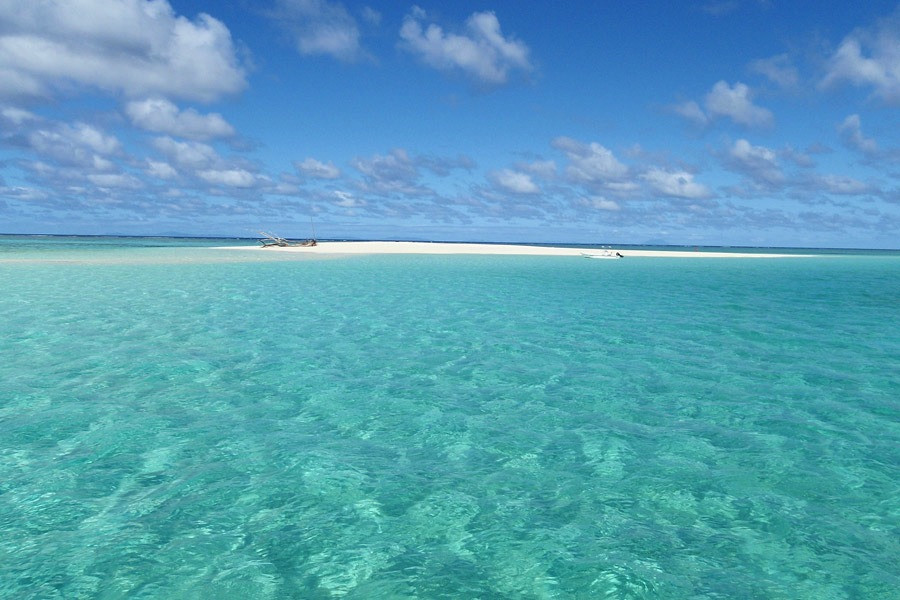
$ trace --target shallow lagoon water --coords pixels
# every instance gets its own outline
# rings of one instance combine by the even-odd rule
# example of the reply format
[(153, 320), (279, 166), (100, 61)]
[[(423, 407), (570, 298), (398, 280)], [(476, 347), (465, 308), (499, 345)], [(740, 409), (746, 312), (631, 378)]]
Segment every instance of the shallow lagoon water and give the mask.
[(900, 585), (900, 465), (900, 259), (891, 255), (777, 259), (640, 259), (593, 261), (563, 257), (465, 256), (373, 256), (308, 259), (198, 248), (112, 246), (4, 253), (0, 269), (0, 597), (30, 598), (895, 598)]

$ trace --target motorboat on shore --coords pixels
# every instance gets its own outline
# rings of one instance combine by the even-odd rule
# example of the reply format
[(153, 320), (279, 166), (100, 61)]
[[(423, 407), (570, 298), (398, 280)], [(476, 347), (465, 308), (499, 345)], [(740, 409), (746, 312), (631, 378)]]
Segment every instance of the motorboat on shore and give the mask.
[(611, 250), (604, 250), (596, 252), (582, 252), (581, 254), (584, 258), (595, 259), (619, 259), (623, 257), (619, 252), (615, 252)]

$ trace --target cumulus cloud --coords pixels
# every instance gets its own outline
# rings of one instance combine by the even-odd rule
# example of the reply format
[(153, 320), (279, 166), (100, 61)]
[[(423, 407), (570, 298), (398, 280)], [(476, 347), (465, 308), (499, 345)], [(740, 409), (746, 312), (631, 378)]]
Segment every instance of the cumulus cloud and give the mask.
[(503, 169), (490, 174), (491, 181), (498, 187), (506, 191), (517, 194), (535, 194), (540, 193), (540, 188), (534, 182), (529, 174), (509, 169)]
[(576, 202), (582, 206), (593, 209), (607, 211), (620, 211), (621, 207), (617, 202), (600, 196), (596, 196), (588, 198), (581, 198)]
[(813, 155), (817, 153), (817, 147), (815, 146), (810, 147), (803, 151), (795, 149), (792, 146), (788, 145), (781, 152), (782, 157), (797, 166), (806, 169), (814, 167), (816, 164)]
[(396, 149), (387, 155), (376, 155), (370, 158), (356, 158), (350, 164), (363, 175), (366, 185), (366, 189), (372, 192), (391, 195), (398, 194), (417, 196), (428, 191), (418, 183), (419, 175), (419, 170), (414, 160), (402, 149)]
[(753, 146), (745, 139), (738, 139), (729, 151), (729, 162), (732, 168), (746, 175), (758, 183), (766, 185), (774, 185), (782, 182), (786, 179), (779, 166), (776, 153), (770, 149), (760, 146)]
[(47, 0), (39, 2), (0, 2), (0, 94), (8, 97), (51, 96), (58, 90), (72, 86), (85, 86), (134, 97), (156, 95), (206, 101), (243, 89), (246, 85), (245, 72), (236, 55), (229, 31), (221, 22), (203, 13), (192, 20), (177, 15), (166, 0)]
[(116, 137), (105, 134), (91, 125), (83, 123), (76, 123), (72, 125), (62, 124), (54, 128), (36, 129), (28, 135), (28, 143), (32, 150), (39, 155), (53, 160), (67, 166), (77, 166), (97, 170), (109, 170), (113, 164), (105, 157), (120, 150), (120, 143)]
[(403, 48), (420, 58), (423, 62), (437, 69), (448, 71), (460, 71), (480, 84), (499, 85), (506, 84), (512, 71), (528, 72), (532, 69), (528, 46), (519, 40), (506, 37), (502, 34), (499, 21), (493, 12), (474, 13), (466, 20), (465, 29), (462, 33), (446, 32), (436, 24), (424, 25), (426, 13), (417, 7), (404, 19), (400, 32)]
[(752, 103), (750, 96), (750, 90), (748, 86), (739, 82), (730, 87), (725, 81), (718, 81), (705, 98), (705, 106), (709, 114), (714, 117), (721, 116), (727, 117), (739, 124), (749, 126), (770, 126), (773, 121), (772, 113), (766, 109), (757, 106)]
[(178, 176), (179, 172), (190, 177), (194, 176), (207, 183), (228, 188), (247, 188), (265, 184), (268, 178), (253, 172), (246, 167), (246, 163), (220, 156), (214, 147), (204, 143), (191, 141), (179, 141), (167, 136), (153, 139), (152, 146), (167, 160), (163, 161), (149, 160), (147, 172), (160, 178), (169, 179)]
[(871, 191), (870, 187), (864, 183), (851, 177), (836, 175), (821, 175), (816, 178), (815, 183), (828, 193), (838, 195), (857, 195), (866, 193)]
[(163, 98), (155, 98), (129, 102), (125, 108), (125, 112), (135, 125), (148, 131), (197, 140), (206, 140), (233, 136), (235, 132), (233, 128), (220, 114), (214, 113), (202, 115), (193, 109), (179, 110), (175, 104)]
[(616, 159), (612, 152), (603, 146), (595, 142), (585, 144), (571, 138), (561, 136), (552, 141), (552, 146), (566, 155), (570, 162), (566, 170), (567, 175), (573, 179), (584, 182), (600, 182), (623, 178), (628, 172), (628, 168)]
[(545, 179), (551, 179), (555, 177), (557, 173), (557, 167), (555, 162), (551, 160), (539, 160), (521, 166), (522, 169)]
[(849, 83), (856, 86), (872, 88), (875, 96), (890, 104), (900, 104), (900, 9), (890, 17), (883, 20), (872, 28), (855, 30), (844, 39), (829, 60), (826, 73), (820, 83), (821, 87), (828, 88), (844, 83)]
[(799, 75), (795, 66), (791, 62), (788, 54), (783, 54), (765, 59), (756, 60), (750, 63), (750, 69), (755, 72), (763, 75), (773, 82), (784, 88), (794, 88), (798, 85), (799, 79)]
[(429, 170), (436, 175), (443, 177), (449, 175), (451, 171), (457, 169), (470, 170), (475, 167), (475, 161), (469, 157), (464, 155), (460, 155), (456, 157), (430, 156), (420, 156), (416, 158), (416, 164)]
[(636, 193), (640, 190), (640, 185), (633, 181), (620, 181), (618, 182), (606, 182), (604, 185), (605, 188), (615, 193), (622, 195), (628, 195)]
[(299, 173), (307, 177), (318, 179), (337, 179), (341, 174), (339, 169), (332, 163), (324, 163), (313, 158), (307, 158), (302, 161), (294, 161), (294, 166)]
[(774, 121), (772, 113), (767, 109), (754, 105), (752, 101), (750, 87), (740, 82), (731, 87), (726, 81), (718, 81), (706, 95), (702, 108), (696, 101), (688, 101), (671, 107), (675, 113), (698, 125), (704, 126), (718, 118), (725, 117), (740, 125), (751, 127), (760, 126), (771, 126)]
[(870, 156), (878, 154), (879, 150), (876, 140), (864, 136), (861, 129), (861, 120), (858, 114), (851, 114), (838, 127), (838, 131), (842, 141), (845, 145), (862, 153)]
[(693, 181), (694, 175), (685, 171), (671, 171), (655, 168), (643, 173), (642, 178), (650, 185), (651, 189), (660, 194), (672, 197), (692, 199), (702, 199), (712, 196), (711, 191), (705, 186)]
[(235, 168), (230, 169), (210, 169), (202, 170), (197, 172), (198, 177), (211, 184), (228, 187), (241, 188), (248, 188), (253, 186), (256, 182), (256, 176), (245, 169)]
[(214, 148), (208, 144), (197, 142), (186, 142), (174, 140), (170, 137), (161, 137), (153, 140), (152, 145), (172, 162), (182, 168), (197, 169), (204, 168), (211, 165), (219, 160), (218, 154)]
[(8, 106), (0, 108), (0, 120), (1, 120), (14, 126), (19, 126), (29, 122), (32, 122), (40, 120), (38, 116), (26, 110), (15, 107)]
[(116, 137), (111, 135), (107, 135), (98, 129), (90, 125), (83, 123), (77, 123), (72, 126), (68, 125), (63, 125), (60, 130), (67, 139), (72, 143), (85, 146), (96, 152), (103, 154), (110, 154), (116, 152), (120, 147), (120, 143)]
[(171, 165), (166, 162), (152, 160), (148, 158), (147, 163), (146, 172), (150, 175), (162, 179), (171, 179), (177, 177), (178, 173)]
[[(280, 25), (291, 31), (297, 51), (304, 55), (328, 55), (343, 61), (353, 61), (363, 56), (360, 40), (360, 32), (356, 20), (341, 4), (324, 0), (278, 0), (276, 9), (273, 15)], [(381, 16), (375, 11), (369, 9), (364, 11), (364, 17), (370, 22), (377, 22)]]
[(337, 199), (333, 201), (334, 205), (347, 209), (360, 208), (366, 205), (365, 201), (355, 197), (351, 193), (339, 190), (335, 190), (333, 193), (333, 197)]
[[(35, 188), (29, 188), (17, 186), (13, 187), (7, 186), (2, 186), (2, 182), (0, 182), (0, 198), (13, 199), (28, 202), (44, 200), (49, 196), (46, 191)], [(4, 206), (4, 203), (0, 202), (0, 207)]]
[(454, 169), (471, 170), (476, 164), (467, 156), (447, 157), (428, 155), (411, 156), (403, 149), (398, 148), (385, 155), (375, 155), (369, 158), (356, 158), (349, 163), (363, 176), (362, 189), (366, 192), (385, 195), (407, 195), (411, 197), (434, 194), (433, 190), (420, 183), (422, 169), (427, 170), (439, 177), (445, 177)]
[(129, 174), (90, 174), (87, 179), (98, 187), (105, 188), (130, 189), (138, 189), (142, 187), (142, 182), (137, 178)]
[(709, 118), (696, 101), (687, 101), (672, 107), (673, 111), (687, 120), (697, 125), (704, 126), (708, 124)]
[(417, 175), (417, 170), (413, 161), (404, 149), (395, 149), (387, 155), (376, 155), (369, 159), (356, 158), (352, 165), (364, 175), (381, 179), (388, 179), (399, 180), (408, 179)]

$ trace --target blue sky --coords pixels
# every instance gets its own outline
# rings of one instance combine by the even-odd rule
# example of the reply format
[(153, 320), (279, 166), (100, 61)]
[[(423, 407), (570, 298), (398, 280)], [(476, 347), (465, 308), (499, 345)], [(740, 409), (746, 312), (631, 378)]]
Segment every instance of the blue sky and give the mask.
[(511, 0), (480, 2), (339, 2), (327, 0), (0, 0), (0, 232), (23, 233), (254, 235), (260, 228), (288, 236), (308, 237), (313, 222), (318, 237), (546, 242), (899, 248), (900, 233), (900, 7), (897, 2), (788, 2), (753, 0), (525, 3)]

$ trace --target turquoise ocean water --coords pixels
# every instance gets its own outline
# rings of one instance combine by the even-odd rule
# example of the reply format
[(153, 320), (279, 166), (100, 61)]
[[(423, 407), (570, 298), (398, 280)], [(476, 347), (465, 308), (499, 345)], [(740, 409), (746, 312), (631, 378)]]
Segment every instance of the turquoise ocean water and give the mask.
[(868, 599), (900, 597), (900, 253), (833, 253), (825, 257), (777, 259), (637, 259), (594, 261), (564, 257), (442, 256), (366, 256), (314, 259), (214, 250), (215, 241), (0, 237), (0, 598), (326, 599), (331, 598), (705, 598)]

